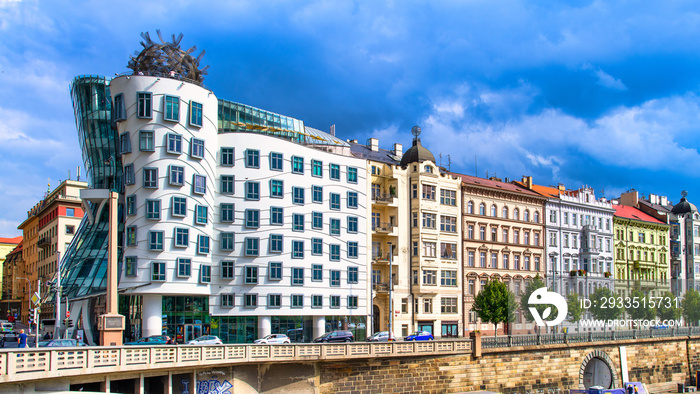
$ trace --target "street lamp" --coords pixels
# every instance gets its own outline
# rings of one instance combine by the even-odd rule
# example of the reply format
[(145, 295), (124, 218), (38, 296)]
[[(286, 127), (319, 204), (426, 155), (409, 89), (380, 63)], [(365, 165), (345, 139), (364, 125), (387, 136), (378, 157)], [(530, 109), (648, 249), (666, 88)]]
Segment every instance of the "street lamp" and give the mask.
[(61, 255), (60, 251), (56, 251), (57, 259), (57, 266), (56, 270), (57, 274), (55, 294), (55, 314), (54, 333), (53, 338), (60, 338), (60, 325), (59, 325), (61, 313)]

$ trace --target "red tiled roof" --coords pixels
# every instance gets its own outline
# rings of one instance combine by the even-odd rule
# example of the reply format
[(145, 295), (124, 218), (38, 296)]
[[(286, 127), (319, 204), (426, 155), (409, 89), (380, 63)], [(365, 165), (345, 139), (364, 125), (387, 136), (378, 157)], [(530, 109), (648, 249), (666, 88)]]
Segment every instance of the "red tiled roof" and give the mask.
[(614, 204), (612, 205), (615, 210), (614, 216), (617, 217), (628, 219), (638, 220), (647, 222), (665, 224), (665, 223), (653, 217), (634, 207)]
[(533, 196), (541, 197), (541, 195), (537, 193), (531, 191), (525, 188), (512, 183), (509, 183), (487, 179), (466, 175), (451, 172), (451, 174), (460, 178), (463, 183), (486, 187), (503, 190), (511, 192), (523, 194)]
[(4, 238), (0, 237), (0, 243), (9, 244), (18, 244), (22, 241), (23, 237), (21, 236), (17, 236), (19, 237), (9, 238)]

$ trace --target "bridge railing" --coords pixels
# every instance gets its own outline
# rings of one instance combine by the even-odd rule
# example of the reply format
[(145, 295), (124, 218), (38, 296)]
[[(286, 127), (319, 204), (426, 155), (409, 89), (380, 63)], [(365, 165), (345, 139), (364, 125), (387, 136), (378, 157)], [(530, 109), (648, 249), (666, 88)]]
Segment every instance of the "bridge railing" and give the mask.
[(700, 335), (700, 327), (681, 327), (679, 328), (653, 329), (629, 330), (618, 330), (598, 332), (590, 332), (570, 333), (514, 335), (494, 337), (490, 336), (481, 336), (481, 346), (486, 349), (493, 348), (555, 344), (592, 342), (646, 338), (671, 337), (678, 337), (694, 335)]
[(326, 344), (250, 345), (252, 344), (198, 346), (152, 346), (33, 348), (0, 350), (0, 383), (14, 383), (22, 381), (81, 375), (189, 367), (200, 365), (231, 365), (249, 363), (316, 361), (323, 360), (402, 357), (415, 355), (438, 354), (446, 355), (471, 353), (473, 348), (471, 339), (456, 339), (452, 340), (397, 342), (363, 342)]

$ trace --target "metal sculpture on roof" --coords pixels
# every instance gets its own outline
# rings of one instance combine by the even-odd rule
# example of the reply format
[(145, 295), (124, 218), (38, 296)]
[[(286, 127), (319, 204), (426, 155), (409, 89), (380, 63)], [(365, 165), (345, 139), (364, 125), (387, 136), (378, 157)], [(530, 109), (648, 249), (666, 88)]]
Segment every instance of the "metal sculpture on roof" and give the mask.
[(200, 62), (205, 53), (204, 50), (195, 58), (190, 55), (197, 49), (195, 45), (184, 52), (180, 47), (180, 43), (183, 37), (182, 33), (177, 36), (172, 35), (172, 42), (166, 42), (162, 36), (160, 30), (156, 30), (158, 36), (161, 42), (160, 44), (153, 41), (148, 32), (141, 33), (141, 37), (145, 40), (140, 43), (144, 48), (141, 52), (137, 52), (131, 58), (127, 67), (134, 71), (134, 75), (147, 75), (171, 77), (190, 81), (195, 83), (202, 84), (209, 65), (200, 69)]

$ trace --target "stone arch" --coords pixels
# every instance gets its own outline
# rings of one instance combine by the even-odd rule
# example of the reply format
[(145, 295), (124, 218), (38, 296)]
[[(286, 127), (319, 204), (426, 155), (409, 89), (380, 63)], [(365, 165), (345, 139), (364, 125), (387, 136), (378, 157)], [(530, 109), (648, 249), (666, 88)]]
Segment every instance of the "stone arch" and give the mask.
[(583, 360), (579, 372), (579, 389), (585, 389), (586, 370), (590, 362), (602, 362), (608, 369), (610, 373), (610, 386), (605, 388), (621, 387), (622, 382), (620, 382), (614, 362), (612, 360), (605, 351), (599, 350), (594, 350), (587, 355)]

